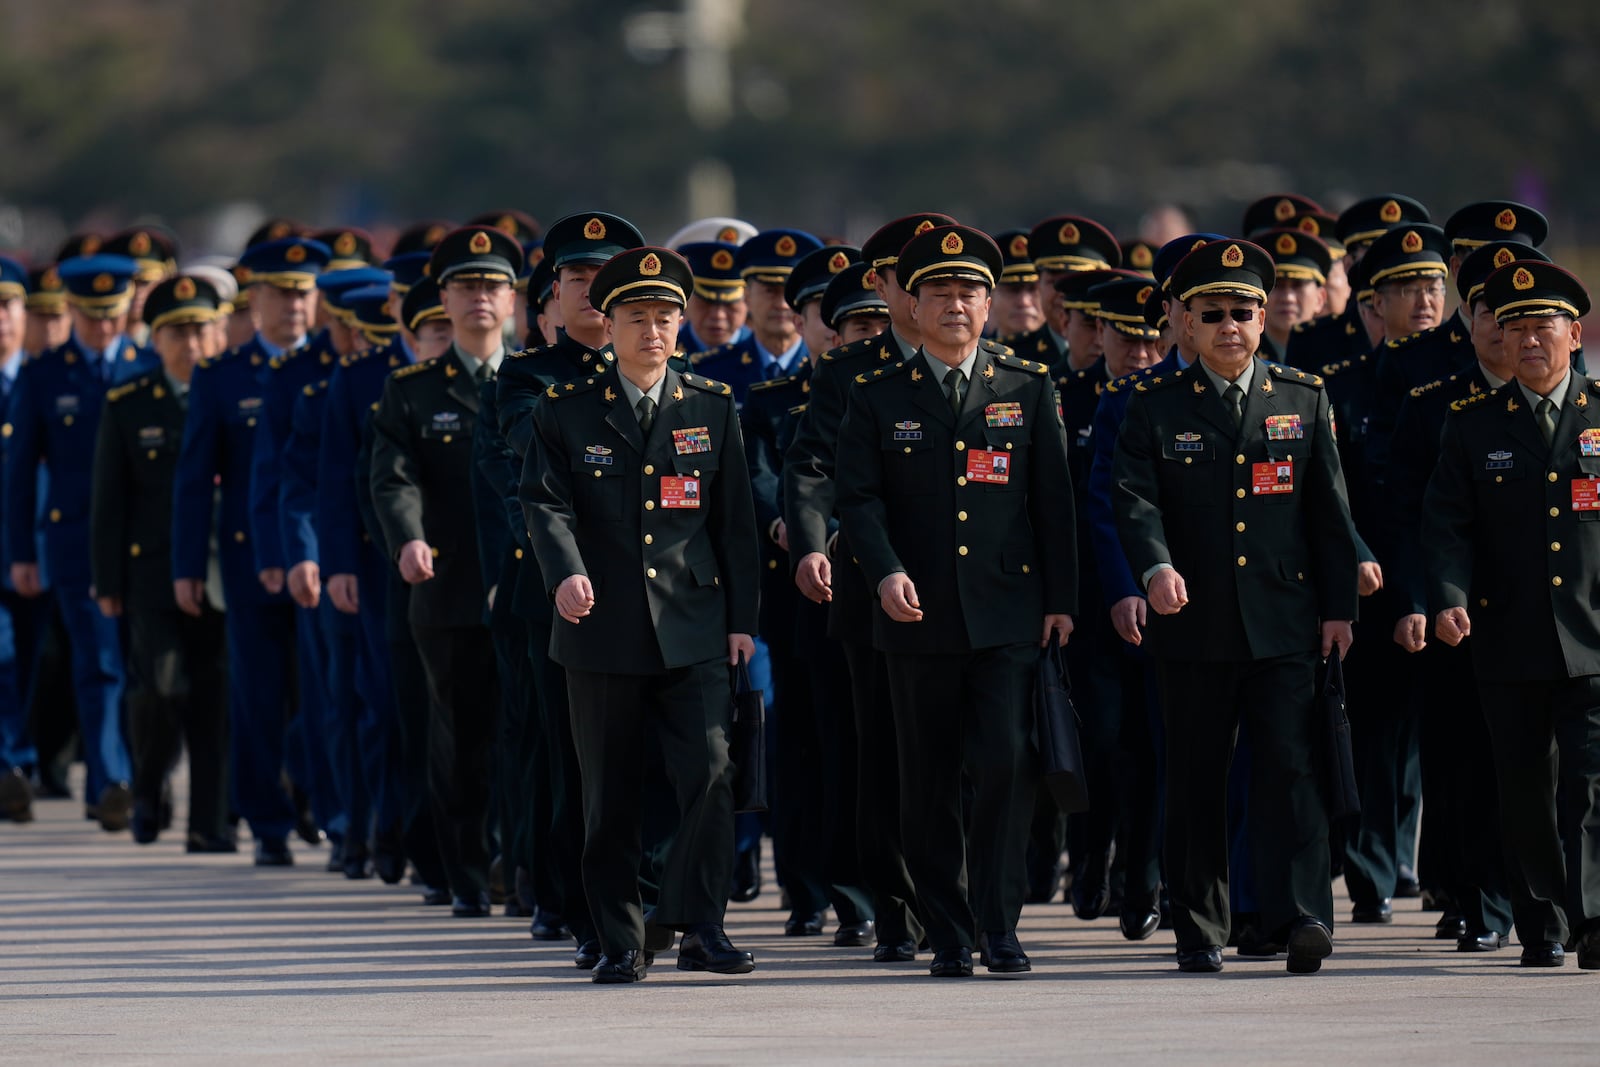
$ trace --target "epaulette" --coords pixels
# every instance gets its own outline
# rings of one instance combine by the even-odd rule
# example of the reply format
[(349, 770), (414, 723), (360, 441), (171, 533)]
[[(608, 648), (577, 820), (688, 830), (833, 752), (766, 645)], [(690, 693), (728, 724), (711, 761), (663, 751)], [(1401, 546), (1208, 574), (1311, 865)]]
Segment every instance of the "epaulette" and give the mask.
[(1470, 395), (1454, 401), (1450, 405), (1450, 411), (1458, 412), (1498, 395), (1499, 389)]
[(732, 396), (732, 388), (728, 384), (701, 376), (696, 376), (689, 374), (681, 374), (681, 381), (685, 384), (713, 395)]
[(820, 362), (832, 362), (861, 353), (877, 342), (877, 338), (865, 338), (827, 350), (819, 358)]
[(202, 358), (195, 365), (195, 370), (207, 370), (221, 362), (225, 355), (238, 351), (235, 349), (223, 355)]
[(1433, 335), (1440, 327), (1436, 327), (1416, 332), (1397, 339), (1385, 341), (1386, 348), (1393, 350), (1408, 346), (1426, 337)]
[(1132, 386), (1140, 380), (1151, 377), (1155, 374), (1156, 366), (1152, 365), (1130, 374), (1108, 382), (1105, 388), (1107, 393), (1114, 393)]
[(856, 376), (855, 383), (859, 385), (872, 383), (892, 377), (907, 365), (907, 361), (901, 360), (883, 367), (876, 368), (869, 372), (864, 372)]
[(1418, 398), (1430, 391), (1438, 388), (1444, 385), (1448, 382), (1454, 382), (1458, 379), (1456, 375), (1452, 375), (1445, 379), (1439, 379), (1417, 386), (1410, 390), (1411, 397)]
[(1014, 355), (1014, 349), (1007, 344), (997, 340), (983, 339), (980, 343), (984, 350), (994, 355)]
[(329, 380), (323, 379), (313, 383), (309, 383), (303, 387), (303, 394), (308, 397), (314, 395), (318, 392), (326, 390)]
[(1324, 384), (1324, 380), (1321, 376), (1274, 362), (1264, 361), (1275, 378), (1281, 381), (1304, 385), (1311, 388), (1321, 388)]
[(540, 346), (533, 346), (509, 353), (503, 358), (508, 359), (518, 359), (532, 355), (539, 350)]
[(809, 406), (808, 403), (802, 403), (788, 409), (788, 413), (792, 416), (797, 416), (805, 412)]
[(1050, 368), (1048, 364), (1040, 361), (1019, 358), (1014, 353), (995, 353), (993, 358), (992, 363), (1012, 369), (1024, 371), (1040, 375), (1048, 375)]
[(442, 362), (445, 357), (438, 357), (434, 359), (422, 360), (391, 372), (391, 378), (400, 379), (415, 375), (431, 368), (434, 364)]
[(339, 366), (346, 367), (388, 350), (384, 348), (369, 348), (349, 353), (339, 358)]
[(731, 350), (734, 346), (735, 342), (729, 342), (712, 349), (702, 351), (691, 354), (688, 358), (690, 365), (697, 365), (704, 360)]
[(800, 372), (797, 372), (777, 378), (754, 383), (749, 388), (749, 392), (761, 391), (781, 386), (794, 384), (800, 377)]
[(1342, 371), (1354, 366), (1366, 363), (1369, 357), (1364, 354), (1358, 357), (1350, 358), (1326, 364), (1322, 369), (1322, 376), (1331, 377)]
[(151, 379), (148, 375), (136, 380), (111, 389), (106, 394), (106, 402), (115, 402), (135, 391), (149, 384)]
[(579, 395), (590, 391), (604, 375), (603, 373), (580, 379), (574, 379), (549, 386), (544, 395), (550, 399), (557, 399)]

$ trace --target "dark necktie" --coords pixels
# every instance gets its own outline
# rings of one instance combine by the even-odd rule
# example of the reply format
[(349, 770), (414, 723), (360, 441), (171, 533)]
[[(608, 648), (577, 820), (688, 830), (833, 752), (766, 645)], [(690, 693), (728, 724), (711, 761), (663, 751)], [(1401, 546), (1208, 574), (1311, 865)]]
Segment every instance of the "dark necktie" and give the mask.
[(951, 368), (944, 377), (944, 384), (947, 390), (952, 412), (955, 416), (959, 417), (961, 411), (964, 393), (965, 377), (960, 368)]
[(1236, 382), (1229, 385), (1224, 394), (1232, 416), (1234, 428), (1238, 430), (1242, 423), (1243, 390)]
[(656, 413), (656, 403), (648, 396), (642, 396), (635, 408), (638, 421), (642, 434), (648, 438)]
[(1549, 398), (1544, 398), (1539, 401), (1535, 411), (1535, 417), (1544, 441), (1547, 446), (1551, 445), (1556, 427), (1555, 406)]

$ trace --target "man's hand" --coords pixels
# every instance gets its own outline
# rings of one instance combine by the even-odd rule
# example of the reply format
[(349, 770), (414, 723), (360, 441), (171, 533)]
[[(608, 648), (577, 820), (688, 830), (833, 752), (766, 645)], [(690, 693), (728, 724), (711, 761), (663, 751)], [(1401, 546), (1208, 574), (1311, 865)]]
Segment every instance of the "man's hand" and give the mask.
[(779, 518), (773, 523), (772, 533), (775, 543), (783, 550), (787, 552), (789, 547), (788, 542), (786, 525), (783, 519)]
[(281, 568), (268, 568), (258, 572), (258, 581), (269, 594), (276, 595), (282, 592), (285, 584), (285, 571)]
[(1465, 608), (1459, 607), (1452, 607), (1441, 612), (1436, 616), (1435, 629), (1436, 636), (1450, 646), (1455, 647), (1464, 639), (1470, 636), (1471, 626), (1470, 618)]
[(577, 624), (589, 614), (595, 602), (592, 585), (586, 575), (575, 574), (569, 576), (561, 582), (556, 591), (555, 602), (558, 611), (562, 618), (569, 622)]
[(202, 614), (202, 607), (204, 600), (204, 582), (200, 579), (176, 579), (173, 584), (175, 602), (180, 611), (189, 616), (198, 617)]
[(1322, 641), (1321, 655), (1326, 659), (1336, 646), (1339, 650), (1340, 660), (1344, 659), (1353, 643), (1353, 630), (1351, 620), (1327, 620), (1322, 623), (1320, 628)]
[(800, 592), (815, 603), (823, 604), (831, 601), (831, 564), (827, 556), (820, 552), (810, 552), (797, 563), (795, 582)]
[(321, 590), (320, 568), (318, 563), (307, 560), (296, 564), (288, 571), (287, 582), (291, 597), (301, 608), (315, 609), (320, 602)]
[(105, 618), (116, 618), (122, 615), (123, 607), (121, 598), (105, 596), (96, 598), (96, 602), (101, 613)]
[(402, 579), (408, 584), (415, 585), (434, 578), (431, 548), (424, 540), (416, 539), (405, 543), (400, 549), (397, 562)]
[(1426, 645), (1426, 636), (1427, 620), (1423, 614), (1410, 614), (1397, 620), (1393, 634), (1393, 641), (1409, 653), (1420, 652)]
[(1358, 591), (1360, 596), (1365, 597), (1370, 596), (1383, 588), (1383, 577), (1380, 565), (1375, 562), (1360, 562), (1358, 566)]
[(1142, 643), (1142, 627), (1146, 625), (1148, 605), (1144, 597), (1137, 596), (1129, 596), (1118, 601), (1112, 606), (1110, 614), (1114, 629), (1123, 640), (1136, 647)]
[(18, 562), (11, 565), (10, 572), (12, 584), (17, 593), (26, 598), (33, 598), (39, 596), (42, 591), (40, 583), (38, 564)]
[(1175, 569), (1170, 567), (1163, 567), (1152, 575), (1147, 585), (1147, 591), (1149, 607), (1155, 610), (1158, 614), (1169, 615), (1178, 613), (1188, 602), (1185, 581)]
[(754, 641), (751, 635), (743, 633), (729, 633), (727, 639), (729, 654), (729, 664), (736, 666), (742, 653), (748, 665), (754, 654)]
[(880, 604), (890, 619), (897, 622), (919, 622), (923, 617), (913, 582), (905, 572), (897, 572), (884, 579), (879, 588)]
[(1056, 635), (1061, 645), (1066, 645), (1074, 628), (1074, 623), (1072, 617), (1066, 614), (1048, 614), (1043, 617), (1043, 630), (1040, 644), (1042, 648), (1049, 645), (1052, 635)]
[(327, 590), (335, 609), (344, 614), (356, 614), (360, 611), (359, 588), (359, 580), (355, 574), (335, 574), (328, 577)]

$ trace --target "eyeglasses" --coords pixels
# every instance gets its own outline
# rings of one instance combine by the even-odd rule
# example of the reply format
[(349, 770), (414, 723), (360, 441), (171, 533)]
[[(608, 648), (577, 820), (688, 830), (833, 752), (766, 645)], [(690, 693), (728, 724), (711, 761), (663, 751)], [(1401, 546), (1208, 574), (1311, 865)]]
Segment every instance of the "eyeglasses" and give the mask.
[(1441, 281), (1436, 281), (1429, 283), (1416, 283), (1400, 286), (1398, 292), (1403, 298), (1409, 301), (1415, 301), (1423, 297), (1435, 299), (1441, 299), (1445, 292), (1445, 284)]
[(1236, 307), (1229, 309), (1207, 309), (1199, 313), (1200, 320), (1204, 323), (1215, 324), (1222, 322), (1225, 317), (1230, 317), (1237, 323), (1247, 323), (1255, 320), (1257, 308)]

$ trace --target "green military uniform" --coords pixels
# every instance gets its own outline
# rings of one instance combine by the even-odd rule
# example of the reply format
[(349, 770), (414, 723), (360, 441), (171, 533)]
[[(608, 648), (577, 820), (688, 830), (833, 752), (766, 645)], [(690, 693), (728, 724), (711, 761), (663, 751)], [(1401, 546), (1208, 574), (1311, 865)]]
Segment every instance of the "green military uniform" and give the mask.
[[(1264, 931), (1276, 942), (1289, 935), (1291, 969), (1316, 969), (1297, 960), (1294, 929), (1314, 920), (1331, 928), (1332, 916), (1326, 817), (1317, 782), (1322, 721), (1312, 707), (1320, 621), (1355, 618), (1357, 549), (1322, 379), (1252, 358), (1238, 421), (1201, 363), (1137, 383), (1116, 446), (1112, 490), (1119, 535), (1133, 574), (1147, 583), (1157, 569), (1172, 565), (1185, 580), (1190, 604), (1174, 615), (1150, 614), (1146, 645), (1159, 664), (1167, 736), (1166, 873), (1180, 955), (1211, 953), (1214, 971), (1229, 935), (1226, 798), (1234, 736), (1243, 722), (1251, 739), (1251, 832), (1282, 861), (1258, 864), (1257, 888)], [(1182, 300), (1211, 293), (1264, 299), (1274, 277), (1270, 256), (1246, 242), (1213, 242), (1191, 252), (1174, 272), (1171, 289)]]

